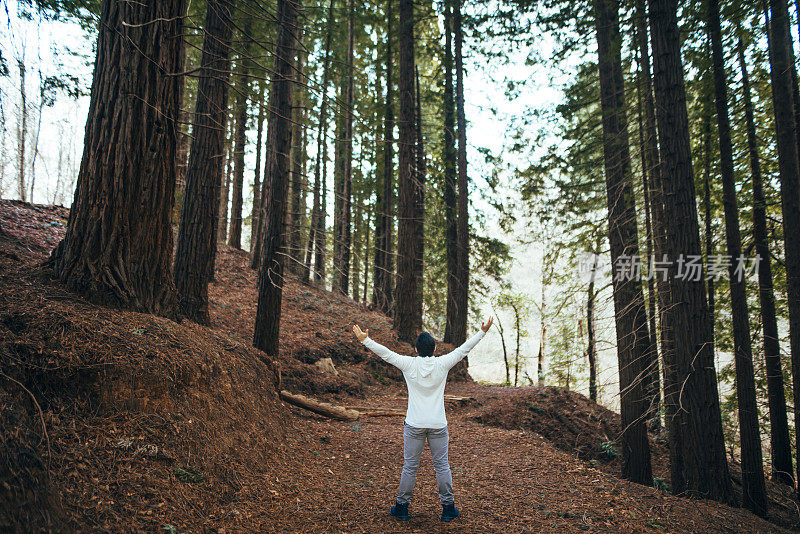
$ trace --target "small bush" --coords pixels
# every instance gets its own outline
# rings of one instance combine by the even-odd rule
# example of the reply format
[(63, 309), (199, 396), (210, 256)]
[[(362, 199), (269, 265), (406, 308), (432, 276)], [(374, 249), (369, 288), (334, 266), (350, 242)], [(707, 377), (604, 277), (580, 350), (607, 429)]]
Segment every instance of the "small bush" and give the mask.
[(600, 444), (604, 454), (610, 459), (614, 459), (619, 456), (619, 452), (616, 447), (616, 441), (607, 441)]

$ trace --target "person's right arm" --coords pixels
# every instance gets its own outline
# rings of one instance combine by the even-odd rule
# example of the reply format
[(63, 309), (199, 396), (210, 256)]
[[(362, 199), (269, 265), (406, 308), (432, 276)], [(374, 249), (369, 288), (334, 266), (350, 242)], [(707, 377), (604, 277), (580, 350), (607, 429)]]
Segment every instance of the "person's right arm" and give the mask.
[(353, 328), (354, 333), (361, 343), (389, 364), (393, 365), (404, 372), (408, 370), (413, 362), (413, 358), (400, 355), (371, 339), (368, 335), (368, 330), (362, 332), (358, 325), (354, 325)]

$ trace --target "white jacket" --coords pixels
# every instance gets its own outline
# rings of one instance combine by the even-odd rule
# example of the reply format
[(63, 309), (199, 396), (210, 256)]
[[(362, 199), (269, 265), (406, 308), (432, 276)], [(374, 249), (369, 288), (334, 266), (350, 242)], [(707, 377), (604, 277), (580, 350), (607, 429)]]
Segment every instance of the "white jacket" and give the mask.
[(412, 357), (399, 355), (368, 337), (362, 343), (385, 361), (401, 370), (406, 381), (408, 392), (408, 405), (405, 422), (412, 427), (438, 429), (447, 426), (444, 405), (444, 393), (446, 380), (449, 370), (465, 357), (470, 351), (486, 334), (480, 329), (476, 334), (455, 350), (445, 355), (437, 357)]

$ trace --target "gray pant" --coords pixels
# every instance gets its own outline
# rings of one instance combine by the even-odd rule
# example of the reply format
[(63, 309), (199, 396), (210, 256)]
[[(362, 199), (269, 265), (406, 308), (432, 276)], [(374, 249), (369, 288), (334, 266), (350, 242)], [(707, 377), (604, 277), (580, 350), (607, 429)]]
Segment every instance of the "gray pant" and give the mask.
[(399, 485), (397, 501), (402, 504), (410, 502), (420, 461), (421, 454), (427, 438), (431, 452), (433, 464), (436, 475), (440, 499), (443, 504), (453, 504), (452, 478), (448, 456), (449, 433), (447, 427), (438, 429), (418, 428), (411, 426), (404, 422), (404, 464)]

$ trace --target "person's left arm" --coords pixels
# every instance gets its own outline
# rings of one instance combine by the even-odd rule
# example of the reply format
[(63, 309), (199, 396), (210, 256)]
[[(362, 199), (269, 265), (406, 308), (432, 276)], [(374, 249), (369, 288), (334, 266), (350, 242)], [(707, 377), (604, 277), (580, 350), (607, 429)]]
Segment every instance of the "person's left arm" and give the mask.
[(450, 369), (465, 357), (484, 336), (491, 327), (493, 323), (493, 317), (490, 317), (487, 322), (481, 324), (481, 329), (474, 335), (464, 343), (453, 351), (445, 355), (441, 356), (442, 362), (446, 369)]
[(413, 362), (413, 358), (408, 356), (402, 356), (375, 341), (369, 337), (369, 330), (362, 331), (358, 325), (353, 325), (353, 332), (361, 343), (385, 361), (404, 372), (410, 369)]

